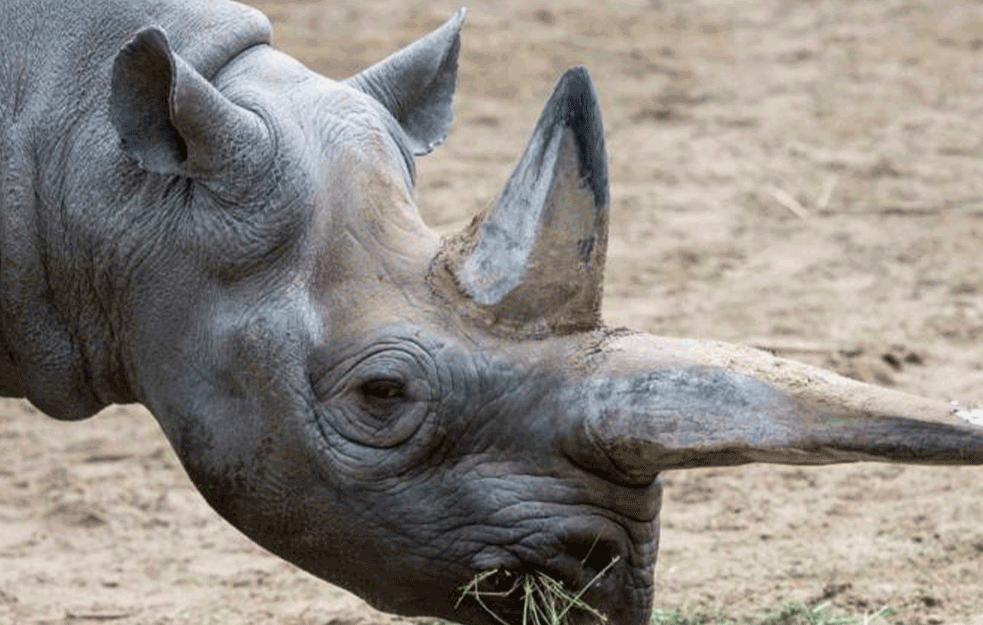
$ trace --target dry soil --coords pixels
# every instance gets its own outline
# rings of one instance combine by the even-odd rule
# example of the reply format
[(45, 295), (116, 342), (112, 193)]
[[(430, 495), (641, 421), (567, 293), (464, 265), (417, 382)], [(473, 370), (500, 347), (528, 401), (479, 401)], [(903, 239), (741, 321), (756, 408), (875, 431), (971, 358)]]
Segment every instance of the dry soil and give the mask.
[[(441, 231), (452, 232), (495, 197), (560, 71), (576, 63), (589, 66), (601, 97), (611, 164), (611, 237), (604, 313), (610, 323), (670, 335), (721, 339), (766, 347), (863, 379), (946, 400), (983, 400), (983, 131), (983, 5), (977, 2), (871, 1), (473, 0), (464, 32), (455, 124), (446, 143), (419, 163), (418, 201), (426, 221)], [(22, 402), (0, 404), (0, 623), (375, 625), (396, 620), (262, 552), (210, 511), (189, 483), (151, 417), (137, 407), (113, 407), (85, 423), (57, 424)], [(888, 622), (916, 625), (983, 625), (983, 469), (850, 465), (816, 470), (766, 466), (668, 475), (657, 604), (747, 616), (789, 601), (832, 601), (837, 610), (862, 616), (886, 604), (899, 610)], [(343, 78), (439, 25), (456, 7), (445, 0), (257, 1), (274, 21), (276, 44), (327, 76)]]

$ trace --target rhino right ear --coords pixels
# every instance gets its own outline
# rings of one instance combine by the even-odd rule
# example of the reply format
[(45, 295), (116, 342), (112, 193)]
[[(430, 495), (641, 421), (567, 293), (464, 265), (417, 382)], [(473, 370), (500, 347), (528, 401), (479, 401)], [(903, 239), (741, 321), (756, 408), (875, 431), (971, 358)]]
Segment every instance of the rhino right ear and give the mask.
[(349, 85), (371, 96), (385, 106), (398, 121), (409, 139), (414, 155), (418, 156), (428, 154), (446, 138), (453, 115), (452, 100), (456, 84), (457, 64), (460, 45), (460, 31), (466, 11), (460, 7), (448, 21), (435, 31), (345, 81)]
[(188, 63), (172, 52), (165, 33), (157, 27), (149, 27), (137, 33), (119, 52), (114, 62), (108, 115), (120, 138), (121, 149), (147, 171), (160, 174), (180, 175), (200, 179), (205, 182), (234, 184), (234, 180), (250, 180), (249, 173), (268, 163), (272, 153), (272, 144), (268, 128), (259, 116), (231, 102)]

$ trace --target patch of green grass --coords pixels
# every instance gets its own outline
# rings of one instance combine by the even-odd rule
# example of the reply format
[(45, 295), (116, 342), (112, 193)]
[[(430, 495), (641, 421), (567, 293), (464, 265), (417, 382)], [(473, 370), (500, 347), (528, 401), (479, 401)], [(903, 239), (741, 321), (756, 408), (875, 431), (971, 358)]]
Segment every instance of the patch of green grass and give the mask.
[[(885, 607), (861, 617), (833, 613), (828, 603), (812, 606), (791, 601), (756, 618), (735, 618), (719, 613), (685, 612), (680, 609), (654, 609), (649, 625), (889, 625), (888, 619), (896, 614), (895, 610)], [(483, 602), (483, 598), (491, 596), (504, 596), (509, 593), (483, 591), (474, 581), (462, 590), (462, 596), (472, 596), (503, 625), (555, 625), (564, 623), (571, 609), (583, 609), (596, 618), (596, 623), (606, 623), (607, 619), (581, 601), (578, 596), (562, 588), (549, 608), (534, 607), (530, 613), (523, 616), (521, 623), (508, 623), (493, 612)], [(530, 603), (538, 606), (540, 600), (533, 600), (543, 580), (535, 581), (530, 576), (524, 576), (509, 592), (521, 591), (525, 599), (531, 593)], [(428, 620), (420, 621), (420, 625), (456, 625), (448, 621)], [(555, 592), (551, 585), (559, 583), (549, 579), (545, 590), (547, 594)], [(480, 579), (475, 577), (479, 584), (495, 573), (490, 572)]]
[(733, 621), (725, 620), (720, 620), (719, 617), (713, 617), (702, 614), (684, 614), (680, 609), (666, 610), (656, 608), (653, 612), (651, 620), (651, 625), (734, 625)]
[(678, 609), (668, 610), (656, 609), (653, 613), (651, 625), (872, 625), (887, 624), (886, 619), (895, 614), (894, 610), (886, 607), (862, 617), (839, 615), (830, 611), (828, 603), (812, 606), (808, 606), (802, 603), (790, 602), (760, 617), (749, 619), (737, 619), (719, 614), (710, 615), (703, 613), (687, 614)]

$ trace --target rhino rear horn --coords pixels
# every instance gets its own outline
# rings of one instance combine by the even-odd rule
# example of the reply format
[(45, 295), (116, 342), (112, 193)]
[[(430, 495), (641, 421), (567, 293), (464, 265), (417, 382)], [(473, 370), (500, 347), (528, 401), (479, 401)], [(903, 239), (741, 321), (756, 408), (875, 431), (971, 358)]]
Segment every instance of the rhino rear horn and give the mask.
[(461, 253), (448, 261), (458, 286), (490, 323), (529, 333), (564, 333), (596, 328), (600, 323), (600, 306), (607, 239), (608, 199), (607, 161), (600, 110), (592, 81), (585, 67), (575, 67), (563, 74), (539, 119), (525, 151), (494, 206), (473, 222), (457, 241)]
[(121, 148), (145, 170), (153, 173), (185, 176), (222, 186), (227, 191), (238, 182), (251, 184), (255, 173), (266, 167), (272, 158), (272, 143), (268, 128), (259, 116), (229, 100), (192, 66), (172, 51), (165, 33), (156, 26), (139, 31), (118, 53), (114, 64), (109, 105), (110, 119), (120, 137)]
[(457, 64), (460, 46), (460, 32), (466, 12), (464, 8), (459, 8), (448, 21), (435, 31), (345, 81), (349, 85), (376, 99), (397, 119), (410, 142), (411, 149), (416, 156), (428, 154), (446, 138), (453, 117), (452, 100), (456, 84)]

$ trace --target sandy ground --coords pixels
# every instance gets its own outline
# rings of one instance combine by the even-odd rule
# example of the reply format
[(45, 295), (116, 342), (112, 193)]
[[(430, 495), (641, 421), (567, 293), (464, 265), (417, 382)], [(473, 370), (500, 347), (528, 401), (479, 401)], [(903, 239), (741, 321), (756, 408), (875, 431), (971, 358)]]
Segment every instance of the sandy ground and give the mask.
[[(495, 197), (557, 76), (569, 65), (586, 64), (597, 83), (606, 122), (613, 200), (605, 311), (608, 322), (665, 334), (749, 342), (865, 379), (941, 399), (983, 400), (983, 131), (983, 4), (969, 2), (701, 1), (474, 0), (464, 34), (455, 125), (446, 144), (420, 162), (418, 201), (428, 223), (451, 232)], [(260, 551), (210, 511), (194, 491), (150, 416), (137, 407), (114, 407), (86, 423), (58, 424), (22, 403), (7, 401), (0, 414), (0, 623), (229, 624), (375, 624), (396, 620)], [(670, 474), (656, 603), (739, 615), (759, 613), (786, 601), (832, 601), (840, 610), (862, 615), (887, 604), (900, 611), (888, 622), (918, 625), (983, 625), (983, 469), (850, 465), (817, 470), (767, 466)], [(257, 3), (274, 19), (277, 44), (328, 76), (343, 78), (438, 25), (456, 6), (443, 0), (307, 1)]]

